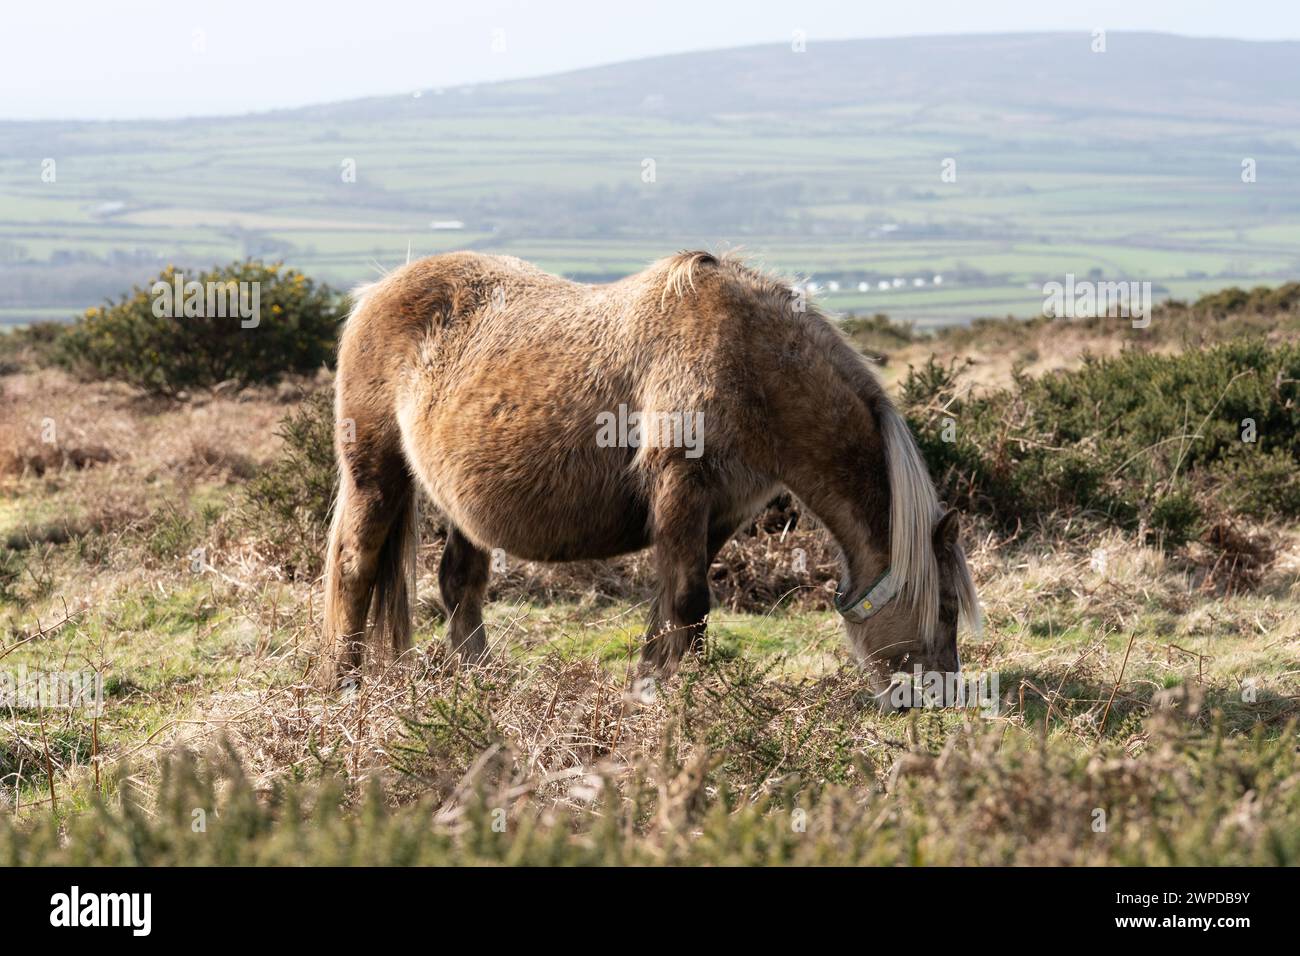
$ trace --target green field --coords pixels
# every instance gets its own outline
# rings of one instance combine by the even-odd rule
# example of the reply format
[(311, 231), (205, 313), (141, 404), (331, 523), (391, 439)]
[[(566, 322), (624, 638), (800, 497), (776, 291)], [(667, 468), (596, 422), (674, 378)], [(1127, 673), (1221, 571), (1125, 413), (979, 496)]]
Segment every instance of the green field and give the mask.
[[(1140, 110), (1122, 74), (1087, 73), (1099, 103), (1091, 110), (1079, 105), (1077, 86), (1043, 80), (1038, 96), (1003, 78), (981, 79), (984, 55), (963, 68), (970, 92), (952, 99), (879, 77), (856, 98), (843, 71), (869, 70), (874, 52), (844, 49), (841, 72), (811, 76), (797, 107), (782, 99), (784, 80), (753, 73), (734, 104), (722, 98), (655, 110), (641, 105), (650, 92), (708, 79), (733, 59), (740, 70), (754, 51), (726, 51), (602, 68), (594, 73), (480, 88), (471, 96), (393, 97), (229, 119), (112, 123), (0, 123), (0, 321), (16, 322), (77, 311), (150, 276), (169, 262), (195, 268), (246, 256), (280, 259), (343, 288), (416, 256), (462, 247), (512, 254), (589, 282), (616, 278), (681, 247), (738, 248), (776, 270), (842, 286), (821, 296), (828, 309), (880, 311), (930, 324), (1041, 311), (1041, 284), (1067, 274), (1153, 282), (1158, 298), (1235, 285), (1274, 285), (1300, 274), (1300, 136), (1292, 102), (1228, 109), (1213, 102), (1211, 87), (1234, 80), (1202, 71), (1176, 45), (1153, 67), (1187, 84)], [(943, 70), (947, 52), (917, 48), (915, 68)], [(1044, 37), (1042, 57), (1068, 71), (1056, 38)], [(1242, 157), (1257, 163), (1256, 182), (1242, 182)], [(945, 159), (955, 160), (955, 179), (941, 176)], [(653, 182), (642, 178), (646, 160), (654, 160)], [(906, 282), (882, 294), (878, 282)]]

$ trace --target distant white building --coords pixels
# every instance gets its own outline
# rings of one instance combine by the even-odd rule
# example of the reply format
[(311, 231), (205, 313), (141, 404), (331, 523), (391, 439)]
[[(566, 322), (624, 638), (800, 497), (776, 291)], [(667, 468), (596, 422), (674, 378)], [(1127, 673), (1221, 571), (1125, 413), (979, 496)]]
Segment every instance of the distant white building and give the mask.
[(431, 230), (439, 231), (460, 230), (464, 228), (464, 222), (459, 220), (435, 220), (430, 223)]
[(877, 287), (880, 291), (888, 291), (891, 287), (891, 283), (887, 280), (879, 280)]
[(912, 283), (914, 287), (922, 287), (926, 285), (926, 281), (923, 277), (918, 277), (913, 279), (913, 283)]
[(840, 291), (840, 285), (838, 281), (833, 280), (828, 282), (828, 291), (833, 293)]
[(870, 283), (865, 281), (861, 281), (857, 283), (857, 291), (861, 293), (868, 292), (870, 289)]
[(892, 284), (894, 288), (902, 288), (905, 284), (905, 280), (900, 277), (896, 277), (892, 280)]
[(943, 282), (943, 276), (939, 274), (935, 274), (932, 279), (932, 283), (935, 285), (941, 285)]

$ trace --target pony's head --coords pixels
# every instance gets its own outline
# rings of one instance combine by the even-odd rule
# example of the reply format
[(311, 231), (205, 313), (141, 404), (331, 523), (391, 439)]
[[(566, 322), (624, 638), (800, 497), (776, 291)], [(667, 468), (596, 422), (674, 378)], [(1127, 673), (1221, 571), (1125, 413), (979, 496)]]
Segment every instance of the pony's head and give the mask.
[(957, 639), (960, 621), (965, 621), (973, 630), (979, 626), (978, 606), (960, 538), (960, 520), (957, 511), (949, 510), (932, 526), (930, 551), (933, 561), (932, 594), (926, 595), (911, 587), (891, 568), (881, 577), (854, 590), (842, 590), (837, 602), (851, 645), (868, 669), (872, 690), (885, 708), (893, 674), (915, 670), (948, 674), (961, 671)]

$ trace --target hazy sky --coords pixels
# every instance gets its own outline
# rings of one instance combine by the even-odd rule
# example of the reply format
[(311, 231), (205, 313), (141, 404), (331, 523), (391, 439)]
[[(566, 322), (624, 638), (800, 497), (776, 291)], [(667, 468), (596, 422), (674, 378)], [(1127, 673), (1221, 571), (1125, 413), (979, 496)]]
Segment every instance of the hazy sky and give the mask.
[(1250, 39), (1300, 38), (1300, 4), (1292, 0), (1070, 0), (893, 0), (887, 3), (858, 0), (747, 0), (725, 3), (702, 0), (572, 0), (568, 2), (485, 0), (316, 0), (282, 3), (271, 0), (65, 0), (58, 4), (0, 0), (0, 119), (168, 117), (233, 113), (541, 74), (665, 53), (787, 41), (795, 29), (805, 30), (811, 55), (818, 39), (926, 34), (1071, 30), (1145, 30)]

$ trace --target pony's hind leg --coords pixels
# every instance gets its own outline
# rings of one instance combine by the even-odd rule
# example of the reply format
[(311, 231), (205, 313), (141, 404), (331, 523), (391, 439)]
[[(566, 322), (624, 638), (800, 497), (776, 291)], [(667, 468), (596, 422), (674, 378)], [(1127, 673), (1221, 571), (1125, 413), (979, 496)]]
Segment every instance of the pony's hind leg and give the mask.
[(487, 552), (470, 541), (458, 528), (450, 526), (439, 570), (439, 585), (448, 621), (447, 637), (451, 651), (467, 662), (475, 664), (486, 656), (486, 639), (482, 616), (482, 605), (489, 578), (490, 560)]
[(711, 558), (730, 535), (710, 534), (708, 499), (687, 473), (666, 474), (660, 485), (653, 508), (655, 562), (659, 580), (659, 589), (652, 610), (643, 648), (641, 670), (649, 674), (672, 675), (687, 651), (702, 645), (710, 606), (708, 571)]

